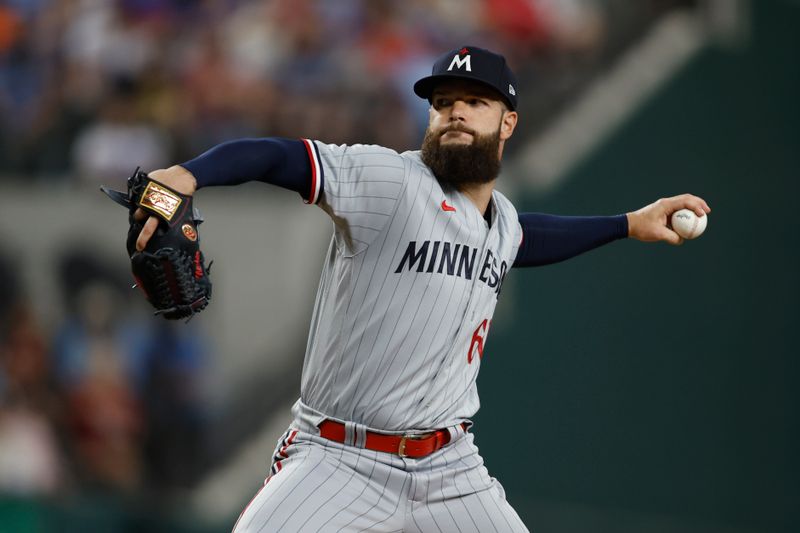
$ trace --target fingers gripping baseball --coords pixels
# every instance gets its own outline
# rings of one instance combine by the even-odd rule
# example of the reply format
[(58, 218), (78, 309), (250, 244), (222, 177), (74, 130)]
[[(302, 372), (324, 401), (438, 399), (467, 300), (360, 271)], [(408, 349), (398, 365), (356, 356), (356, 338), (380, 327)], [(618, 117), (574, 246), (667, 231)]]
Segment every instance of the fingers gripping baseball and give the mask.
[(698, 216), (703, 216), (711, 212), (711, 210), (707, 203), (702, 198), (689, 194), (684, 194), (660, 200), (660, 202), (664, 202), (664, 206), (668, 211), (667, 216), (671, 215), (672, 213), (681, 209), (690, 209)]
[(632, 213), (628, 213), (629, 229), (629, 237), (646, 242), (664, 241), (674, 245), (681, 245), (684, 239), (672, 229), (669, 222), (671, 214), (681, 209), (688, 209), (701, 216), (711, 212), (710, 206), (701, 198), (690, 194), (684, 194), (661, 199)]

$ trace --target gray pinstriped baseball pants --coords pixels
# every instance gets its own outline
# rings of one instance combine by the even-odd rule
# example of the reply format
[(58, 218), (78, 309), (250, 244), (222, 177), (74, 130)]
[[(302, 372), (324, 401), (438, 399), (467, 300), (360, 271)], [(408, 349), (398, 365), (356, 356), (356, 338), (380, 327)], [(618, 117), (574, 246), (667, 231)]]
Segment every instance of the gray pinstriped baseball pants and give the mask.
[(514, 510), (508, 503), (501, 484), (489, 476), (470, 433), (461, 434), (439, 451), (421, 459), (411, 459), (337, 443), (318, 436), (290, 429), (277, 444), (270, 475), (262, 488), (245, 509), (234, 527), (234, 533), (301, 532), (462, 532), (499, 533), (528, 531)]

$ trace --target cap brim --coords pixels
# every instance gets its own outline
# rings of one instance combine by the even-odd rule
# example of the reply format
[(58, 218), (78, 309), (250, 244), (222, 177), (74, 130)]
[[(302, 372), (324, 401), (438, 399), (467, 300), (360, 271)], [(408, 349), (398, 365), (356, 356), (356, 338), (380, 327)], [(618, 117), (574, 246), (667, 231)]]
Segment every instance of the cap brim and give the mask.
[(508, 104), (510, 109), (514, 109), (513, 103), (499, 91), (497, 87), (480, 79), (468, 75), (448, 74), (440, 74), (425, 77), (419, 80), (414, 84), (413, 89), (416, 95), (426, 100), (430, 101), (435, 85), (443, 81), (452, 80), (465, 80), (475, 82), (491, 89)]

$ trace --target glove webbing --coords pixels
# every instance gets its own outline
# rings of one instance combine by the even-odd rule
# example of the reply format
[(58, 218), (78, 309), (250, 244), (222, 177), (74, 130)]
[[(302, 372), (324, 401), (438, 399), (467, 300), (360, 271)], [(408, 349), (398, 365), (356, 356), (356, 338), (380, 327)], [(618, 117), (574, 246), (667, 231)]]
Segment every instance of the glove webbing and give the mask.
[(191, 317), (206, 307), (209, 300), (203, 295), (191, 302), (186, 302), (181, 298), (181, 294), (190, 294), (194, 285), (190, 277), (202, 277), (199, 251), (193, 259), (172, 249), (166, 248), (153, 253), (139, 252), (143, 256), (139, 258), (143, 263), (155, 285), (148, 296), (151, 301), (158, 304), (159, 310), (155, 312), (156, 315), (163, 314), (167, 318), (178, 318)]

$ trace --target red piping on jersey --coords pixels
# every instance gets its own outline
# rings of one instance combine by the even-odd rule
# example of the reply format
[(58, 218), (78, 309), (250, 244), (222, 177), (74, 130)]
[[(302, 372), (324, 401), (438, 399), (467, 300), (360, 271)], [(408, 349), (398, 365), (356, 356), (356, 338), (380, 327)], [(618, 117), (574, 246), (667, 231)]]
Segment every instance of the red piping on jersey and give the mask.
[(441, 206), (444, 211), (456, 212), (456, 208), (447, 204), (446, 199), (442, 201)]
[(297, 430), (293, 430), (290, 434), (290, 435), (287, 439), (284, 446), (279, 450), (279, 455), (283, 456), (284, 457), (289, 457), (286, 453), (286, 449), (291, 445), (298, 431)]
[(316, 203), (318, 196), (318, 191), (317, 191), (319, 179), (318, 172), (319, 164), (315, 156), (313, 147), (311, 145), (311, 141), (307, 139), (302, 139), (303, 142), (307, 151), (311, 167), (311, 188), (309, 198), (306, 203), (312, 204)]
[[(280, 449), (277, 454), (285, 458), (289, 458), (286, 452), (287, 448), (291, 445), (299, 430), (292, 430), (288, 438), (284, 442), (286, 443)], [(276, 461), (274, 466), (276, 471), (275, 474), (281, 471), (282, 467), (281, 460)], [(266, 484), (269, 480), (273, 476), (269, 476), (265, 482)]]

